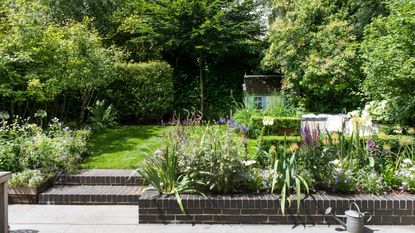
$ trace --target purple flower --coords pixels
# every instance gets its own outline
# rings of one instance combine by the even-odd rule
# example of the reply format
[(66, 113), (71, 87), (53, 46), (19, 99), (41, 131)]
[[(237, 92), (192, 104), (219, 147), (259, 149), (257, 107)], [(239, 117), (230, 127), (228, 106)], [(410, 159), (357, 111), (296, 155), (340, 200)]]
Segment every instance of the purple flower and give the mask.
[(32, 145), (36, 142), (34, 140), (31, 141)]
[(248, 140), (246, 139), (245, 138), (242, 142), (244, 146), (245, 144), (245, 147), (248, 143)]
[(376, 145), (376, 143), (372, 140), (368, 140), (367, 143), (368, 148), (374, 148)]
[(336, 176), (335, 179), (335, 184), (338, 184), (340, 182), (340, 178)]
[(65, 158), (69, 156), (68, 154), (63, 154), (59, 157), (64, 158)]
[(69, 127), (66, 127), (62, 130), (67, 131), (69, 130)]
[(220, 117), (219, 120), (220, 123), (223, 124), (227, 122), (227, 119), (224, 117)]

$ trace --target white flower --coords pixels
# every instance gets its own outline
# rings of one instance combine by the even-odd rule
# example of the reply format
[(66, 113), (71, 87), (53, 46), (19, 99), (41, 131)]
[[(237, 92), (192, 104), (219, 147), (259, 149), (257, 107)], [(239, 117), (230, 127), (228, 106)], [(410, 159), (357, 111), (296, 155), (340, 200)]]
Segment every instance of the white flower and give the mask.
[(243, 162), (245, 166), (249, 166), (256, 163), (256, 161), (254, 160), (246, 160), (248, 161), (243, 161)]
[(330, 165), (331, 164), (338, 166), (340, 165), (340, 160), (336, 159), (337, 160), (330, 161)]
[(272, 126), (274, 123), (274, 118), (270, 117), (264, 117), (262, 122), (264, 126)]
[(404, 159), (403, 162), (405, 164), (412, 164), (412, 160), (407, 158), (408, 159)]

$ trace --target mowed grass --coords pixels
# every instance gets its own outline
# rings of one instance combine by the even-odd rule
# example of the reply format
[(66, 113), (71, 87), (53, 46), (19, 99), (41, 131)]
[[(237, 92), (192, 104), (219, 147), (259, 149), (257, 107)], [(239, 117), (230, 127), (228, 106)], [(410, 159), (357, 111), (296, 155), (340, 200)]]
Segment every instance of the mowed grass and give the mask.
[(115, 128), (96, 133), (92, 137), (89, 142), (89, 155), (80, 166), (83, 168), (101, 168), (124, 169), (137, 168), (146, 156), (147, 156), (157, 149), (161, 142), (162, 132), (167, 129), (166, 127), (156, 126), (127, 125), (125, 126), (119, 126)]

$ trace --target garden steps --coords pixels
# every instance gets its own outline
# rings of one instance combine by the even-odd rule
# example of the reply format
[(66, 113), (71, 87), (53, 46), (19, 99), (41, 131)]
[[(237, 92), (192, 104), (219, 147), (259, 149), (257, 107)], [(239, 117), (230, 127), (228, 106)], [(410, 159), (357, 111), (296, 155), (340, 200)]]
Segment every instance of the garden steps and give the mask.
[(145, 186), (142, 177), (134, 170), (112, 169), (88, 169), (86, 170), (82, 170), (79, 174), (71, 175), (65, 175), (57, 178), (53, 187), (43, 192), (38, 195), (38, 204), (63, 205), (78, 205), (82, 204), (89, 205), (123, 205), (138, 204), (138, 200)]
[(101, 204), (104, 205), (121, 205), (138, 204), (138, 200), (143, 190), (144, 186), (94, 186), (84, 185), (82, 186), (56, 186), (51, 188), (43, 193), (39, 194), (39, 204), (74, 205), (84, 204), (97, 205)]
[(129, 169), (87, 169), (82, 171), (78, 174), (70, 175), (66, 175), (58, 177), (54, 184), (61, 185), (107, 185), (126, 186), (143, 185), (143, 180), (139, 174), (135, 170)]

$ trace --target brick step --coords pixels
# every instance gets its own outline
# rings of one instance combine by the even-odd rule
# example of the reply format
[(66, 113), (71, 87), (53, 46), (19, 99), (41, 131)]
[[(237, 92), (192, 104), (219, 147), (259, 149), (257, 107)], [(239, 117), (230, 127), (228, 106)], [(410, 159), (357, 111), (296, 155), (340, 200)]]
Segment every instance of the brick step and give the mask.
[(111, 186), (113, 185), (105, 186), (91, 186), (87, 185), (79, 186), (55, 186), (38, 195), (39, 204), (62, 205), (77, 205), (81, 204), (106, 205), (121, 205), (138, 204), (138, 200), (144, 188), (143, 186)]
[(82, 170), (79, 174), (71, 175), (66, 175), (58, 177), (55, 182), (56, 185), (102, 185), (106, 186), (110, 185), (119, 186), (137, 186), (142, 185), (145, 183), (139, 174), (135, 170), (113, 169), (90, 169), (86, 170)]

